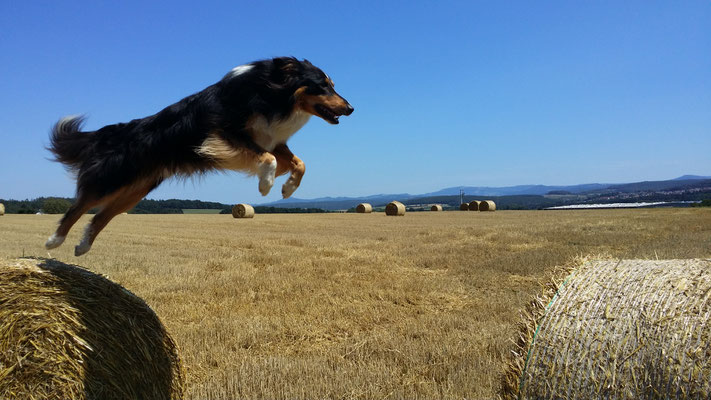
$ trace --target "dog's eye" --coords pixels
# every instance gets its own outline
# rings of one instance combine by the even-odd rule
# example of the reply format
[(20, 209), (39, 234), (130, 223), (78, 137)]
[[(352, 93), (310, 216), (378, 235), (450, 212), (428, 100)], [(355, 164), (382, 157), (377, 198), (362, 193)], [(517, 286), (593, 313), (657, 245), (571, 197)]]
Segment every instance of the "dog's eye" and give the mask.
[(313, 95), (320, 95), (325, 93), (326, 92), (326, 88), (320, 85), (309, 85), (306, 90), (307, 93)]

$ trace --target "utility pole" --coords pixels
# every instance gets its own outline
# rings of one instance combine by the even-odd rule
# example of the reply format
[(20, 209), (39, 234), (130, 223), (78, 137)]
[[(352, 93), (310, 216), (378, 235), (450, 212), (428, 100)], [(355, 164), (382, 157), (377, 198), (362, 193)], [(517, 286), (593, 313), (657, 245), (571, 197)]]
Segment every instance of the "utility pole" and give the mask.
[(461, 188), (460, 190), (460, 204), (463, 204), (464, 203), (463, 199), (464, 195), (464, 192)]

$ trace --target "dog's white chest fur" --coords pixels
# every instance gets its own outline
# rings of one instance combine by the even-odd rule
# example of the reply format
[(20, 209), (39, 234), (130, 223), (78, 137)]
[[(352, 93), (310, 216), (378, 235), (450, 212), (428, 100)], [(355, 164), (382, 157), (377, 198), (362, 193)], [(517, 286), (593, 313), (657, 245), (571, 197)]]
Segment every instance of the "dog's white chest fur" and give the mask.
[(255, 143), (268, 151), (272, 151), (277, 145), (286, 143), (289, 138), (307, 123), (312, 114), (297, 110), (291, 114), (288, 118), (282, 120), (268, 121), (265, 117), (261, 116), (255, 118), (249, 128), (252, 130)]

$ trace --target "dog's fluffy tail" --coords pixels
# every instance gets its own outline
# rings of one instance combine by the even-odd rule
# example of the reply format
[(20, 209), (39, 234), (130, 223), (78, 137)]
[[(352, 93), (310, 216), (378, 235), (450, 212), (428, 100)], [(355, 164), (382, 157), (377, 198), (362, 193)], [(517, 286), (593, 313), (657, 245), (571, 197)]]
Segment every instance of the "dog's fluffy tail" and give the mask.
[(85, 118), (82, 116), (69, 116), (61, 119), (54, 126), (50, 135), (50, 146), (47, 148), (55, 155), (55, 160), (65, 165), (69, 170), (77, 170), (91, 150), (91, 143), (92, 135), (80, 131)]

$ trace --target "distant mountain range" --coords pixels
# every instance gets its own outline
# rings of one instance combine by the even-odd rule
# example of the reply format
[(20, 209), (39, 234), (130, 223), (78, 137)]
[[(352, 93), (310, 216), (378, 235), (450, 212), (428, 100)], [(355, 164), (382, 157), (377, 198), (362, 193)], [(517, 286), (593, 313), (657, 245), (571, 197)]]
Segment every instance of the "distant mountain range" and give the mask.
[[(615, 203), (655, 202), (667, 205), (685, 206), (702, 200), (711, 201), (711, 176), (684, 175), (678, 178), (664, 181), (649, 181), (620, 184), (587, 184), (564, 186), (524, 185), (505, 187), (479, 187), (467, 186), (446, 188), (439, 191), (415, 195), (405, 193), (395, 194), (381, 194), (358, 197), (328, 197), (313, 199), (288, 199), (270, 203), (255, 205), (255, 212), (262, 213), (321, 212), (325, 211), (352, 210), (360, 203), (365, 202), (376, 208), (383, 208), (388, 202), (395, 200), (402, 201), (411, 211), (428, 210), (432, 204), (441, 204), (445, 210), (458, 209), (461, 201), (468, 202), (475, 200), (495, 200), (498, 209), (542, 209), (572, 205), (610, 204)], [(144, 199), (128, 212), (156, 214), (194, 212), (194, 210), (220, 210), (224, 213), (230, 213), (232, 205), (213, 202), (174, 199), (164, 200), (150, 200)], [(0, 199), (8, 214), (64, 213), (75, 199), (50, 197), (42, 197), (31, 200)], [(464, 198), (460, 198), (460, 190), (465, 192)]]
[(354, 208), (358, 203), (365, 202), (370, 203), (374, 206), (384, 205), (393, 200), (397, 200), (410, 204), (437, 202), (451, 204), (459, 198), (460, 190), (465, 193), (465, 200), (474, 197), (486, 197), (543, 196), (560, 200), (560, 196), (568, 195), (575, 198), (567, 200), (584, 200), (588, 198), (597, 198), (605, 196), (624, 196), (633, 193), (648, 193), (661, 192), (677, 189), (683, 190), (693, 188), (711, 187), (711, 176), (684, 175), (674, 179), (661, 181), (649, 181), (619, 184), (604, 184), (598, 183), (571, 185), (550, 186), (546, 185), (522, 185), (503, 187), (489, 187), (469, 186), (449, 187), (433, 192), (421, 194), (396, 193), (390, 194), (380, 194), (356, 197), (326, 197), (311, 199), (290, 198), (260, 205), (287, 208), (320, 208), (326, 210), (340, 210)]

